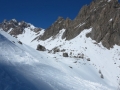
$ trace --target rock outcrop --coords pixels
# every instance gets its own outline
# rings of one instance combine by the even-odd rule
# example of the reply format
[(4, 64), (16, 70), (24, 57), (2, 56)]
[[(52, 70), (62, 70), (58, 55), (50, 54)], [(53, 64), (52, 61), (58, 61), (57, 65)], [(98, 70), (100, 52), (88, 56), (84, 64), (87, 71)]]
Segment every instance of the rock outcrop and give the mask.
[(71, 22), (72, 21), (68, 18), (65, 20), (64, 18), (60, 17), (56, 20), (58, 21), (55, 21), (52, 25), (51, 27), (50, 25), (50, 27), (46, 29), (44, 35), (40, 38), (43, 40), (45, 40), (51, 37), (52, 35), (53, 37), (58, 34), (61, 29), (65, 28), (66, 29), (69, 25)]
[[(58, 18), (50, 27), (45, 30), (44, 34), (36, 37), (35, 40), (45, 40), (51, 37), (51, 35), (54, 39), (55, 37), (59, 32), (61, 29), (65, 29), (65, 31), (62, 36), (62, 39), (70, 40), (74, 38), (78, 35), (85, 29), (93, 28), (92, 29), (92, 31), (85, 36), (90, 37), (92, 38), (90, 39), (96, 40), (97, 43), (102, 42), (103, 46), (109, 49), (113, 47), (115, 44), (120, 45), (120, 5), (118, 1), (119, 0), (92, 0), (92, 2), (88, 5), (83, 6), (82, 8), (74, 20), (68, 19), (70, 18), (65, 19), (61, 17)], [(8, 32), (12, 35), (16, 35), (21, 34), (23, 33), (25, 28), (30, 28), (30, 24), (27, 23), (23, 21), (21, 22), (19, 22), (13, 19), (9, 21), (5, 20), (0, 24), (0, 28), (3, 28), (4, 31)], [(33, 30), (31, 31), (37, 32), (41, 29), (39, 28), (30, 29)]]
[(68, 57), (68, 53), (63, 53), (63, 57)]
[[(41, 28), (35, 28), (37, 27), (32, 28), (34, 27), (30, 24), (23, 21), (19, 22), (17, 20), (13, 19), (9, 21), (5, 20), (1, 23), (0, 24), (0, 28), (1, 28), (5, 31), (14, 36), (16, 36), (25, 32), (25, 30), (24, 32), (25, 28), (28, 28), (32, 30), (30, 31), (33, 31), (37, 33), (37, 32), (41, 30)], [(32, 27), (31, 28), (31, 26), (32, 26)]]
[(61, 29), (66, 29), (62, 37), (64, 39), (65, 37), (67, 41), (68, 40), (75, 38), (78, 35), (85, 29), (93, 28), (92, 29), (92, 30), (88, 35), (87, 33), (87, 37), (90, 37), (97, 42), (102, 42), (102, 43), (105, 47), (109, 49), (109, 48), (113, 47), (114, 44), (120, 45), (120, 5), (118, 1), (118, 0), (94, 0), (89, 4), (91, 5), (86, 5), (82, 7), (82, 8), (75, 19), (74, 20), (70, 20), (68, 17), (66, 20), (60, 17), (58, 19), (54, 24), (47, 29), (46, 30), (44, 34), (40, 39), (43, 40), (45, 40), (49, 38), (58, 34)]
[(38, 43), (37, 48), (36, 50), (41, 51), (46, 51), (46, 48), (43, 46), (39, 44)]

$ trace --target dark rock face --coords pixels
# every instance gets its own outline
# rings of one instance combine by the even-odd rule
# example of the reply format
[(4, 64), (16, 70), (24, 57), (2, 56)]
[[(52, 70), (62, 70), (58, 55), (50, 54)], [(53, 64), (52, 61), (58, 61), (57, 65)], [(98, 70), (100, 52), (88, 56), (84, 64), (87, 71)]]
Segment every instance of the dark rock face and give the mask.
[(68, 53), (63, 53), (63, 57), (68, 57)]
[[(120, 26), (117, 24), (120, 24), (119, 16), (120, 14), (120, 10), (118, 9), (119, 7), (120, 5), (117, 0), (111, 0), (111, 2), (109, 2), (106, 0), (105, 0), (102, 2), (100, 2), (100, 0), (97, 3), (97, 1), (93, 4), (97, 5), (95, 4), (99, 5), (99, 6), (98, 10), (95, 11), (96, 15), (93, 16), (96, 17), (97, 17), (95, 21), (94, 19), (94, 22), (91, 26), (93, 27), (90, 37), (98, 42), (100, 42), (101, 41), (103, 45), (109, 49), (111, 46), (112, 48), (114, 44), (120, 45), (120, 35), (119, 37), (120, 33), (120, 29), (119, 31)], [(118, 8), (114, 8), (117, 7), (118, 7)], [(102, 6), (103, 5), (105, 6)]]
[(22, 42), (20, 41), (17, 42), (20, 44), (22, 44)]
[[(0, 29), (1, 27), (4, 31), (9, 32), (9, 34), (16, 36), (25, 32), (24, 29), (26, 28), (30, 28), (30, 24), (27, 23), (23, 21), (19, 22), (17, 20), (13, 19), (9, 21), (5, 20), (1, 23), (0, 24)], [(31, 31), (33, 31), (37, 33), (37, 32), (41, 30), (41, 28), (36, 28), (32, 29), (31, 27)], [(11, 29), (11, 30), (10, 31), (10, 29)]]
[(87, 61), (90, 61), (90, 58), (87, 58)]
[(54, 24), (51, 25), (53, 26), (50, 26), (50, 27), (46, 29), (44, 35), (39, 39), (45, 40), (51, 37), (52, 35), (53, 37), (58, 34), (61, 29), (66, 28), (68, 27), (71, 22), (72, 21), (68, 18), (65, 20), (61, 17), (60, 16)]
[(54, 53), (59, 52), (60, 52), (60, 49), (57, 47), (56, 47), (52, 49), (54, 52)]
[(65, 52), (67, 50), (63, 49), (62, 48), (61, 52)]
[(92, 29), (92, 30), (88, 35), (87, 33), (87, 37), (90, 37), (97, 42), (102, 42), (103, 45), (109, 49), (109, 48), (113, 47), (114, 44), (120, 45), (120, 3), (119, 5), (118, 0), (110, 0), (112, 1), (104, 0), (94, 0), (89, 4), (91, 5), (86, 5), (82, 7), (82, 8), (75, 19), (73, 20), (71, 20), (67, 18), (66, 20), (60, 17), (54, 24), (47, 29), (46, 30), (44, 34), (40, 39), (45, 40), (53, 36), (57, 35), (60, 30), (64, 28), (66, 30), (63, 35), (62, 38), (64, 39), (65, 37), (67, 41), (68, 40), (72, 39), (78, 35), (85, 29), (93, 28)]
[(42, 51), (46, 51), (46, 48), (43, 46), (39, 44), (38, 43), (36, 51), (37, 50)]
[[(92, 27), (92, 32), (91, 32), (88, 34), (90, 38), (91, 37), (94, 41), (95, 39), (98, 43), (101, 42), (102, 42), (103, 46), (107, 47), (109, 49), (111, 46), (112, 48), (114, 44), (120, 45), (120, 29), (119, 31), (120, 25), (119, 27), (120, 21), (120, 8), (119, 10), (120, 5), (117, 0), (111, 0), (109, 3), (108, 0), (96, 0), (94, 1), (90, 4), (91, 5), (85, 6), (83, 7), (76, 18), (74, 19), (72, 23), (73, 27), (80, 23), (84, 23), (81, 27), (77, 27), (71, 34), (71, 30), (69, 29), (68, 28), (67, 32), (70, 32), (66, 34), (66, 39), (68, 40), (73, 38), (79, 34), (82, 30), (87, 29), (91, 27)], [(70, 33), (71, 35), (68, 34)]]

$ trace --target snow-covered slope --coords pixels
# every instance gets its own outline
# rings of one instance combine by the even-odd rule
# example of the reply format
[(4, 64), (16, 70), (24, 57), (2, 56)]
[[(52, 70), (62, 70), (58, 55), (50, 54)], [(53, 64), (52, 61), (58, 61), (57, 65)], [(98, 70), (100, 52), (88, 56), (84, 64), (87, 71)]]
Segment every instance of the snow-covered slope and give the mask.
[(22, 21), (20, 22), (14, 19), (8, 21), (6, 20), (5, 20), (1, 23), (0, 24), (0, 28), (2, 29), (6, 32), (12, 36), (17, 38), (18, 40), (23, 42), (25, 44), (30, 45), (30, 44), (35, 38), (39, 38), (42, 34), (43, 36), (43, 34), (45, 30), (41, 28), (36, 27), (30, 23), (29, 23)]
[[(38, 43), (44, 46), (48, 49), (51, 50), (56, 47), (59, 49), (61, 50), (59, 51), (65, 50), (66, 53), (68, 53), (70, 58), (69, 58), (67, 62), (66, 59), (59, 60), (61, 59), (57, 57), (59, 56), (56, 56), (58, 61), (62, 61), (62, 62), (67, 64), (74, 68), (75, 67), (77, 67), (78, 70), (77, 73), (82, 73), (79, 75), (83, 74), (82, 78), (83, 77), (85, 79), (90, 79), (91, 81), (100, 82), (106, 82), (103, 84), (107, 83), (109, 86), (118, 88), (118, 87), (120, 83), (120, 47), (116, 45), (112, 48), (109, 50), (104, 47), (103, 47), (101, 43), (98, 43), (91, 39), (92, 38), (87, 38), (86, 35), (87, 33), (91, 32), (92, 28), (84, 30), (83, 31), (77, 37), (71, 40), (67, 41), (64, 39), (63, 41), (61, 38), (65, 30), (66, 29), (62, 29), (56, 37), (52, 37), (44, 41), (34, 41), (31, 45), (31, 47), (35, 48)], [(94, 68), (96, 73), (96, 75), (98, 77), (89, 77), (89, 75), (91, 76), (93, 73), (88, 66), (93, 67), (92, 71)], [(62, 56), (63, 52), (57, 52), (56, 55)], [(71, 62), (71, 59), (73, 60), (72, 62), (76, 62), (72, 64), (69, 64), (69, 62)], [(82, 67), (83, 63), (85, 67), (83, 68)], [(101, 80), (102, 74), (104, 79), (102, 79)], [(80, 68), (82, 68), (83, 71), (82, 72)], [(85, 77), (83, 76), (88, 75)], [(53, 57), (55, 57), (54, 54)], [(88, 69), (88, 71), (85, 70)]]
[[(96, 70), (94, 65), (98, 62), (96, 61), (93, 66), (93, 62), (95, 61), (91, 59), (91, 63), (89, 62), (86, 61), (86, 59), (78, 59), (67, 57), (69, 58), (62, 57), (58, 54), (49, 54), (46, 52), (40, 52), (33, 49), (23, 44), (19, 44), (17, 40), (1, 30), (0, 33), (0, 65), (0, 90), (115, 90), (116, 83), (115, 82), (113, 78), (112, 80), (115, 85), (109, 85), (112, 83), (111, 80), (108, 80), (112, 73), (112, 72), (107, 71), (108, 78), (106, 78), (106, 74), (104, 77), (106, 79), (101, 79), (99, 76), (98, 70)], [(104, 71), (108, 69), (105, 68), (109, 65), (105, 66), (102, 68), (101, 66), (101, 71), (103, 74), (104, 75), (105, 74)], [(99, 65), (103, 64), (105, 64), (101, 61)], [(115, 70), (115, 72), (117, 76), (117, 72)], [(62, 47), (65, 48), (65, 47), (66, 46)], [(77, 61), (77, 63), (74, 62)]]
[[(25, 28), (22, 34), (17, 35), (17, 38), (18, 40), (23, 42), (24, 44), (29, 45), (30, 45), (35, 38), (40, 36), (43, 35), (44, 31), (44, 29), (38, 30), (40, 31), (35, 31), (36, 27), (31, 24), (30, 25), (29, 23), (30, 27)], [(11, 30), (8, 30), (8, 34), (10, 31)]]

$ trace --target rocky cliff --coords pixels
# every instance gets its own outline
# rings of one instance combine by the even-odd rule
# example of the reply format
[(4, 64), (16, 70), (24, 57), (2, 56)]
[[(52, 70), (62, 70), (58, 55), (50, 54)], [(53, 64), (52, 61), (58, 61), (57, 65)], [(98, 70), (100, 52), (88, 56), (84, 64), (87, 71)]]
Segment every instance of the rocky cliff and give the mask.
[(91, 5), (86, 5), (82, 7), (82, 8), (74, 20), (70, 20), (68, 17), (66, 20), (60, 17), (59, 17), (55, 23), (47, 29), (46, 30), (44, 34), (41, 39), (44, 40), (48, 39), (50, 37), (56, 35), (62, 28), (66, 29), (62, 37), (64, 39), (65, 37), (67, 41), (68, 40), (72, 39), (81, 33), (84, 29), (88, 29), (88, 28), (92, 27), (92, 31), (88, 34), (85, 36), (90, 37), (97, 42), (102, 42), (103, 45), (109, 49), (109, 48), (113, 47), (114, 44), (120, 45), (120, 25), (119, 27), (120, 21), (120, 5), (118, 1), (119, 0), (94, 0), (89, 4)]
[[(103, 46), (109, 49), (113, 47), (115, 44), (120, 45), (120, 9), (120, 5), (118, 1), (119, 0), (92, 0), (92, 2), (88, 5), (83, 6), (78, 14), (75, 18), (76, 19), (72, 20), (68, 18), (65, 19), (61, 17), (58, 17), (58, 18), (50, 27), (46, 29), (43, 35), (38, 36), (33, 40), (45, 40), (51, 37), (52, 35), (53, 37), (56, 36), (59, 32), (60, 30), (65, 29), (65, 31), (63, 35), (62, 34), (62, 39), (70, 40), (74, 38), (80, 34), (84, 29), (87, 29), (92, 28), (92, 31), (86, 35), (86, 36), (91, 38), (97, 42), (98, 43), (102, 42)], [(41, 30), (41, 28), (31, 28), (31, 24), (29, 24), (23, 21), (21, 22), (19, 22), (13, 19), (9, 21), (5, 20), (0, 24), (0, 28), (3, 28), (4, 31), (9, 32), (9, 34), (14, 35), (16, 35), (15, 36), (23, 33), (25, 28), (30, 28), (32, 31), (37, 32)]]
[(24, 22), (25, 21), (18, 22), (17, 20), (13, 19), (8, 21), (6, 20), (5, 20), (1, 23), (0, 24), (0, 28), (1, 28), (5, 31), (14, 36), (16, 36), (25, 32), (25, 28), (27, 28), (34, 32), (36, 32), (36, 33), (41, 30), (41, 28), (37, 28), (32, 25), (32, 24)]
[(46, 29), (44, 35), (40, 38), (43, 40), (45, 40), (51, 37), (52, 35), (53, 37), (58, 34), (61, 29), (65, 28), (66, 30), (67, 26), (68, 28), (71, 22), (71, 19), (67, 18), (66, 21), (64, 18), (60, 17), (58, 17), (58, 18), (50, 27)]

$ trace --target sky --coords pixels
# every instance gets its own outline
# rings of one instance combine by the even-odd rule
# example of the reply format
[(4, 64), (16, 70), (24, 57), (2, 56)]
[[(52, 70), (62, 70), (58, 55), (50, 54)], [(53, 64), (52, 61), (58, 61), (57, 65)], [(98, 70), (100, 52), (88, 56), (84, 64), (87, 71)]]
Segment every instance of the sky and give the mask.
[(55, 21), (60, 16), (64, 18), (70, 17), (68, 18), (73, 19), (77, 16), (77, 15), (81, 8), (83, 6), (87, 4), (91, 4), (89, 3), (93, 0), (0, 0), (0, 22), (1, 22), (5, 19), (9, 20), (14, 19), (16, 19), (18, 21), (24, 21), (32, 24), (37, 27), (40, 27), (45, 29), (52, 25)]

